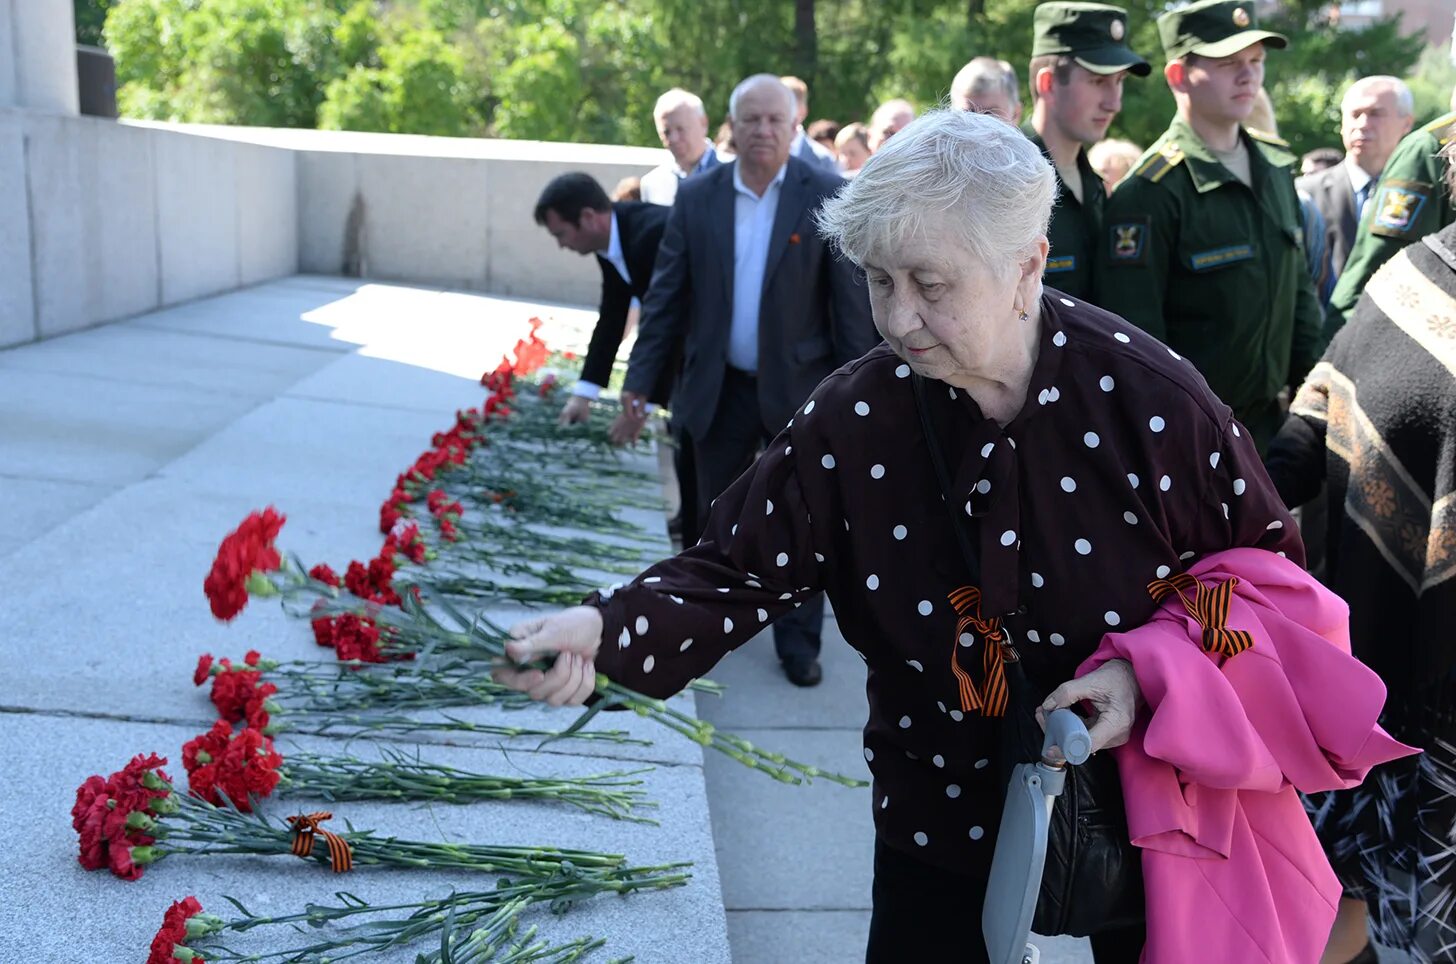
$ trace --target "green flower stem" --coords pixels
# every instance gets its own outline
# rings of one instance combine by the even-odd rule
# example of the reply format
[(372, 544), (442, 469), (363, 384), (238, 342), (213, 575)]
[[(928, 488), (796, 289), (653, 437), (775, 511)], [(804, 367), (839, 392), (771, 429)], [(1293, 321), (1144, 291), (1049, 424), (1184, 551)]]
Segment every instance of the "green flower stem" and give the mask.
[(383, 750), (385, 760), (373, 763), (350, 756), (324, 756), (303, 752), (288, 753), (279, 792), (315, 795), (331, 801), (380, 799), (423, 800), (462, 803), (483, 800), (529, 799), (555, 802), (607, 817), (656, 824), (653, 820), (631, 813), (635, 809), (654, 806), (640, 789), (644, 781), (635, 778), (653, 768), (604, 773), (580, 778), (520, 778), (479, 774), (412, 758), (400, 751)]
[[(558, 848), (424, 842), (376, 836), (373, 831), (357, 831), (341, 827), (333, 830), (350, 844), (356, 867), (376, 865), (441, 870), (450, 869), (512, 875), (523, 878), (567, 878), (592, 882), (631, 883), (632, 875), (623, 870), (627, 859), (621, 855)], [(178, 803), (178, 813), (158, 822), (154, 832), (161, 846), (155, 848), (163, 855), (174, 853), (236, 853), (266, 855), (291, 855), (293, 830), (285, 825), (272, 823), (260, 814), (245, 814), (231, 808), (217, 807), (199, 799), (174, 793)], [(318, 834), (310, 859), (328, 866), (329, 856), (326, 841)]]

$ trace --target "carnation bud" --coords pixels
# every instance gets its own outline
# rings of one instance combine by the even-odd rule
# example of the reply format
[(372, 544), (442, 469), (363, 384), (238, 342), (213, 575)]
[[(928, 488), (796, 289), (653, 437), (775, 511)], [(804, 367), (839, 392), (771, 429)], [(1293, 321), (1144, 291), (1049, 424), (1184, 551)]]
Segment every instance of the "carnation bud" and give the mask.
[[(202, 960), (201, 955), (184, 945), (174, 943), (172, 950), (172, 957), (181, 964), (190, 964), (195, 960)], [(189, 932), (189, 937), (192, 936)]]
[(164, 816), (178, 812), (179, 806), (172, 792), (163, 797), (155, 798), (148, 802), (147, 809), (156, 816)]
[(131, 854), (132, 863), (139, 866), (144, 866), (154, 863), (161, 858), (165, 853), (158, 848), (144, 845), (133, 848)]
[(278, 595), (278, 591), (265, 573), (260, 570), (252, 570), (245, 582), (245, 590), (250, 597), (265, 598)]
[(137, 831), (148, 833), (155, 827), (155, 821), (145, 813), (141, 811), (132, 811), (127, 816), (125, 825), (128, 830)]
[(188, 918), (186, 922), (186, 936), (190, 939), (207, 936), (221, 931), (225, 927), (226, 923), (222, 918), (216, 915), (204, 913), (199, 913)]
[(155, 771), (148, 770), (143, 775), (140, 780), (141, 785), (148, 789), (156, 791), (165, 791), (169, 792), (174, 788), (159, 776)]

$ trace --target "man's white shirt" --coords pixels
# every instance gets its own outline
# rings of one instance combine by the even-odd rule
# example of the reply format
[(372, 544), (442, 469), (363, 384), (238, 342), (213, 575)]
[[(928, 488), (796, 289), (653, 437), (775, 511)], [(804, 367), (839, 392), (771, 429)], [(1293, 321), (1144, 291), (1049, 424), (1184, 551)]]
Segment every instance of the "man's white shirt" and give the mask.
[(761, 299), (773, 226), (788, 166), (783, 164), (760, 198), (742, 182), (740, 165), (735, 162), (733, 179), (735, 195), (733, 302), (727, 361), (732, 367), (755, 374), (758, 367), (758, 330)]
[[(614, 209), (611, 217), (609, 246), (603, 256), (616, 270), (625, 282), (630, 286), (632, 280), (627, 266), (616, 214)], [(600, 395), (603, 387), (591, 382), (579, 379), (572, 387), (572, 394), (595, 401)]]

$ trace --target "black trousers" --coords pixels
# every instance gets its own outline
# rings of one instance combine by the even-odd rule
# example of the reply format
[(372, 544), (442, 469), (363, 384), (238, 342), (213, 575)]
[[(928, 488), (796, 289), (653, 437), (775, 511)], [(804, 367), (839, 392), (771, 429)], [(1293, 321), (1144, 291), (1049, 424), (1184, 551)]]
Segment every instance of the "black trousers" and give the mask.
[[(694, 532), (689, 530), (685, 513), (683, 542), (685, 546), (694, 545), (702, 535), (712, 502), (753, 465), (756, 456), (771, 435), (763, 424), (758, 400), (756, 377), (728, 366), (714, 417), (706, 436), (691, 439), (692, 455), (695, 470), (697, 507)], [(781, 660), (815, 658), (819, 655), (824, 614), (824, 598), (822, 592), (775, 620), (773, 626), (776, 651)]]
[[(989, 862), (974, 873), (958, 874), (919, 860), (876, 841), (875, 845), (872, 916), (865, 964), (896, 964), (908, 960), (952, 960), (962, 964), (987, 964), (988, 958), (981, 928), (981, 913), (986, 894)], [(1096, 964), (1137, 964), (1145, 939), (1145, 930), (1140, 926), (1095, 935), (1090, 939)]]

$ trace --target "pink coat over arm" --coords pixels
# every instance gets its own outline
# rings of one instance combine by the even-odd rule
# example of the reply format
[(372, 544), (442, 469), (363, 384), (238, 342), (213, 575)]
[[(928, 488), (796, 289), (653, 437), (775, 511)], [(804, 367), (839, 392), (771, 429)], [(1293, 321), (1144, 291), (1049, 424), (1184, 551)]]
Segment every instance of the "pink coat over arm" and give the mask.
[[(1375, 765), (1420, 751), (1395, 741), (1377, 725), (1386, 689), (1377, 675), (1350, 655), (1347, 606), (1295, 564), (1262, 549), (1238, 548), (1208, 556), (1189, 568), (1203, 590), (1184, 593), (1203, 619), (1194, 618), (1178, 595), (1170, 594), (1149, 622), (1130, 632), (1111, 634), (1077, 672), (1081, 676), (1112, 658), (1130, 661), (1145, 699), (1128, 743), (1116, 750), (1131, 839), (1142, 851), (1149, 928), (1142, 964), (1317, 964), (1335, 916), (1341, 889), (1296, 793), (1351, 788)], [(1249, 647), (1232, 656), (1219, 654), (1216, 637), (1238, 636)], [(1225, 607), (1217, 606), (1208, 590), (1232, 582)], [(1207, 609), (1224, 609), (1228, 632), (1219, 634)]]

